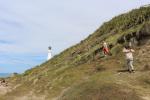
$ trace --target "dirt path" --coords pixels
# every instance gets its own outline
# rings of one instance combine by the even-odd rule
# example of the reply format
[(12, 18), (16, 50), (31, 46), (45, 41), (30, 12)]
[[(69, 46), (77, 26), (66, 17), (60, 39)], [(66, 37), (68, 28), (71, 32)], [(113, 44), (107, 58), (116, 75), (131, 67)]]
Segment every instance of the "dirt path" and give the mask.
[(11, 91), (11, 87), (9, 86), (0, 85), (0, 95), (5, 95), (6, 93)]
[[(149, 87), (145, 88), (143, 84), (143, 87), (142, 85), (138, 85), (138, 83), (137, 78), (143, 75), (143, 72), (138, 71), (134, 73), (129, 74), (131, 73), (128, 73), (124, 72), (115, 74), (116, 82), (117, 84), (126, 85), (132, 89), (134, 89), (135, 90), (137, 94), (139, 94), (143, 100), (150, 100), (150, 88)], [(144, 73), (146, 73), (145, 71)]]

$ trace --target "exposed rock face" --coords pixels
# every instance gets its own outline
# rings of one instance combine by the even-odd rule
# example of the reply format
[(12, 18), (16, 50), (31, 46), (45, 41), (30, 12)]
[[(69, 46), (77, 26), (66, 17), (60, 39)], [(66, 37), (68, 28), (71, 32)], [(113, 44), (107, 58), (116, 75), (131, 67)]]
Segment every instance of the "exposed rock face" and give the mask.
[(121, 44), (130, 42), (134, 45), (141, 45), (145, 43), (146, 43), (147, 40), (150, 39), (150, 22), (143, 25), (143, 26), (139, 31), (127, 34), (122, 36), (118, 39), (118, 43), (120, 43)]
[(146, 40), (150, 38), (150, 22), (145, 24), (144, 24), (140, 31), (136, 34), (136, 36), (137, 40), (141, 43), (139, 44), (144, 43), (141, 41), (144, 41), (145, 44), (145, 41), (144, 40)]

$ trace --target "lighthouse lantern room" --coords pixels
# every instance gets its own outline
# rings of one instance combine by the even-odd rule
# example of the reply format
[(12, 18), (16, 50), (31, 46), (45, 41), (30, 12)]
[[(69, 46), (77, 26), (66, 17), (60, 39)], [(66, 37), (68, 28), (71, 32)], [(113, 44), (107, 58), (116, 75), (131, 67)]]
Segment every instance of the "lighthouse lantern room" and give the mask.
[(48, 55), (47, 60), (50, 60), (52, 58), (52, 54), (51, 49), (52, 49), (50, 45), (48, 48)]

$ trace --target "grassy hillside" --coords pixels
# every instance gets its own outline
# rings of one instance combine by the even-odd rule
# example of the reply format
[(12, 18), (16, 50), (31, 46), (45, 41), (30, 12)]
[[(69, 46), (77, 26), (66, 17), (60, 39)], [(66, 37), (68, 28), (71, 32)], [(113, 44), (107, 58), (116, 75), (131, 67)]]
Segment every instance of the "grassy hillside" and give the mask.
[[(28, 70), (24, 73), (7, 79), (11, 87), (11, 91), (0, 97), (0, 100), (150, 100), (150, 63), (149, 65), (150, 57), (150, 7), (141, 7), (141, 8), (133, 10), (127, 13), (120, 15), (105, 23), (98, 29), (92, 34), (84, 40), (74, 46), (67, 49), (58, 55), (54, 56), (51, 60), (46, 62), (39, 66), (37, 66), (32, 69)], [(136, 73), (130, 74), (125, 71), (125, 67), (124, 56), (122, 52), (122, 47), (128, 43), (130, 41), (131, 41), (135, 50), (136, 50), (135, 57), (135, 63)], [(102, 43), (104, 40), (108, 42), (111, 49), (113, 55), (105, 57), (101, 51)]]

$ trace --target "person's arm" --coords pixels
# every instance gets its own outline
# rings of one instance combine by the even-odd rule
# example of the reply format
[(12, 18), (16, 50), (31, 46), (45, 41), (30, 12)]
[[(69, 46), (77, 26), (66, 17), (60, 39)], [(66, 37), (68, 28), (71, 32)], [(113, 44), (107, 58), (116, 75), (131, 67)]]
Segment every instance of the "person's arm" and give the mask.
[(123, 51), (125, 53), (134, 52), (134, 50), (132, 49), (128, 49), (124, 48)]
[(129, 52), (130, 51), (125, 48), (123, 48), (123, 52), (126, 53), (127, 53)]
[(130, 52), (135, 52), (135, 50), (131, 49), (130, 48)]

